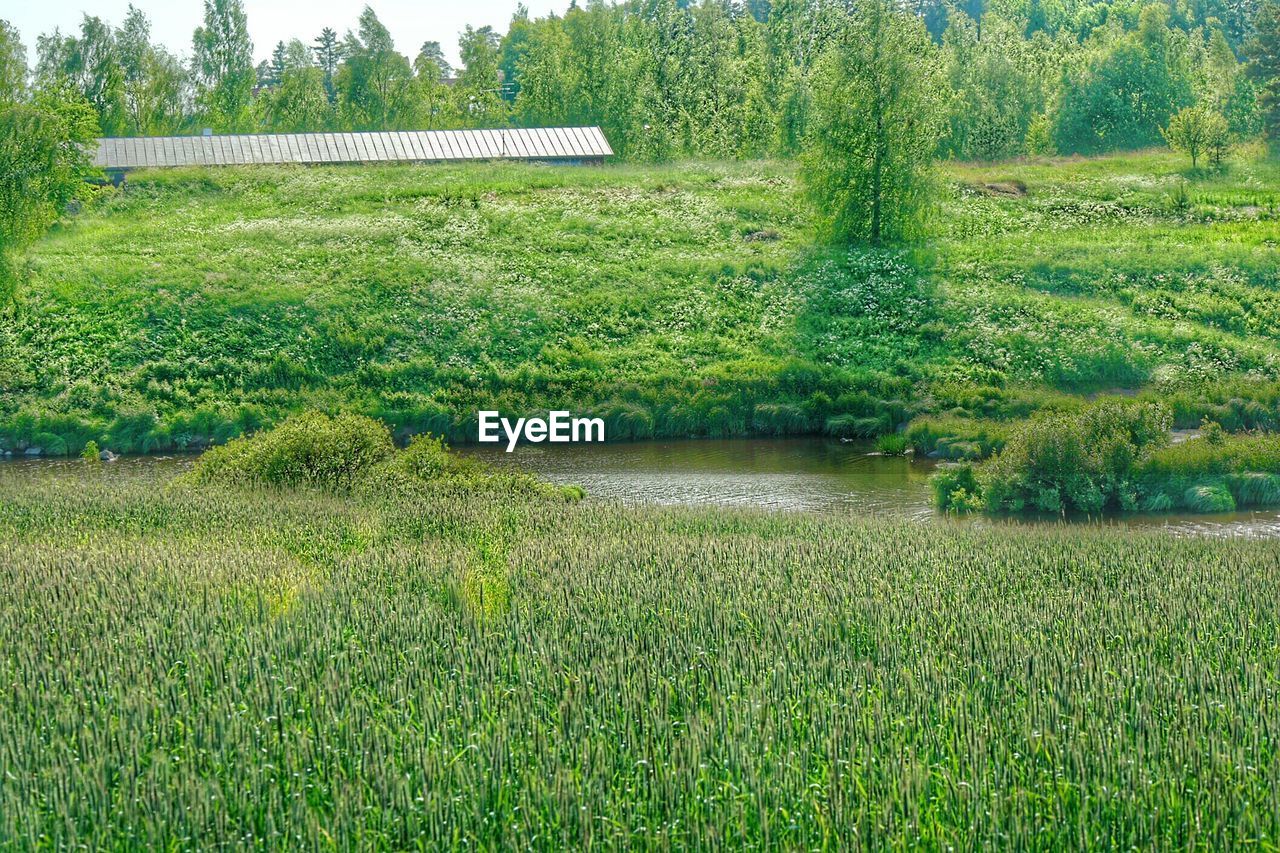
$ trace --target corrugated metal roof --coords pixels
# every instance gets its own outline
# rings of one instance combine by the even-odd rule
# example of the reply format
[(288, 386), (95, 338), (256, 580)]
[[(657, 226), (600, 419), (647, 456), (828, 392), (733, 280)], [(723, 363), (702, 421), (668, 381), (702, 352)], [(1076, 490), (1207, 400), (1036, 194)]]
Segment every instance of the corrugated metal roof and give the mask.
[(390, 132), (227, 135), (214, 136), (101, 138), (93, 161), (97, 167), (109, 169), (201, 165), (352, 163), (508, 159), (539, 160), (573, 160), (598, 158), (612, 155), (612, 148), (598, 127)]

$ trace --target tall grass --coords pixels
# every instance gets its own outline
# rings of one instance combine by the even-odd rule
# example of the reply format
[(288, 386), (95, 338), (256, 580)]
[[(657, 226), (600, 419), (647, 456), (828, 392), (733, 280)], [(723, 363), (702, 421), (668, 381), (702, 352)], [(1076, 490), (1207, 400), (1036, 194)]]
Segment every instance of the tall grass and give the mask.
[(271, 848), (864, 847), (986, 849), (1274, 847), (1280, 837), (1280, 739), (1274, 709), (1280, 666), (1280, 567), (1271, 543), (1084, 530), (973, 528), (836, 517), (552, 503), (499, 495), (365, 497), (172, 485), (153, 470), (86, 465), (52, 474), (0, 467), (0, 848), (194, 848), (219, 844)]
[[(947, 166), (947, 191), (932, 240), (918, 251), (814, 250), (808, 211), (797, 197), (792, 167), (781, 163), (703, 163), (588, 169), (518, 165), (191, 169), (143, 173), (34, 247), (17, 314), (0, 326), (0, 449), (74, 455), (91, 440), (116, 453), (200, 447), (225, 441), (305, 409), (351, 410), (381, 418), (403, 436), (426, 430), (455, 442), (474, 439), (478, 408), (528, 416), (555, 407), (598, 413), (613, 437), (817, 433), (874, 438), (923, 413), (955, 426), (967, 419), (1008, 420), (1086, 393), (1145, 389), (1172, 402), (1178, 423), (1194, 426), (1206, 415), (1230, 428), (1273, 428), (1280, 420), (1280, 303), (1273, 286), (1280, 269), (1274, 249), (1280, 173), (1271, 160), (1243, 158), (1190, 184), (1191, 207), (1174, 209), (1166, 197), (1182, 180), (1177, 157), (1146, 153), (1076, 162)], [(961, 458), (992, 451), (994, 429), (985, 442), (952, 435), (943, 455)], [(996, 198), (973, 188), (1011, 180), (1026, 184), (1024, 196)]]

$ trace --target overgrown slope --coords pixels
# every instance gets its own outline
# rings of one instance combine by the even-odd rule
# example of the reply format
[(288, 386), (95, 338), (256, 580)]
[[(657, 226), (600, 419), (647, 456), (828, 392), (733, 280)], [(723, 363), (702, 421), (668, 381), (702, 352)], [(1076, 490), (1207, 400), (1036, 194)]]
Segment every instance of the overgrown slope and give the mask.
[(0, 333), (0, 442), (73, 452), (90, 437), (125, 451), (218, 441), (301, 408), (352, 408), (382, 417), (405, 432), (429, 429), (463, 441), (480, 406), (524, 413), (555, 406), (598, 411), (609, 417), (611, 436), (827, 431), (874, 435), (921, 411), (1007, 417), (1107, 388), (1189, 387), (1190, 408), (1256, 392), (1274, 416), (1275, 388), (1204, 386), (1234, 377), (1269, 378), (1280, 372), (1276, 252), (1280, 168), (1244, 157), (1224, 174), (1184, 180), (1172, 155), (1137, 155), (1100, 160), (947, 169), (935, 243), (915, 253), (815, 251), (792, 170), (784, 164), (714, 164), (586, 169), (509, 165), (222, 169), (143, 173), (37, 245), (20, 309)]

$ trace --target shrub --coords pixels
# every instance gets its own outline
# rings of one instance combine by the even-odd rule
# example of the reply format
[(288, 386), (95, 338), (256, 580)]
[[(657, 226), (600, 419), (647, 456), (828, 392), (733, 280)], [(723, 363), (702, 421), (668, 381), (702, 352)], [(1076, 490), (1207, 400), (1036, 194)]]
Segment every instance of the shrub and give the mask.
[(973, 466), (968, 465), (941, 467), (930, 479), (930, 484), (934, 494), (934, 503), (938, 508), (948, 512), (968, 512), (982, 509), (982, 500), (974, 476)]
[(1132, 470), (1143, 455), (1167, 442), (1171, 419), (1170, 411), (1157, 404), (1107, 400), (1079, 412), (1038, 417), (1017, 429), (1002, 452), (976, 471), (978, 486), (989, 510), (997, 512), (1018, 512), (1033, 508), (1048, 512), (1079, 511), (1093, 513), (1109, 508), (1129, 508), (1136, 504)]
[(755, 433), (770, 435), (790, 435), (803, 434), (810, 431), (809, 418), (799, 406), (775, 403), (755, 405), (752, 424)]
[(81, 452), (81, 458), (87, 461), (94, 462), (99, 461), (99, 455), (100, 451), (97, 442), (91, 439), (85, 445)]
[(1183, 501), (1185, 506), (1192, 511), (1208, 513), (1217, 512), (1229, 512), (1236, 509), (1236, 503), (1231, 493), (1222, 485), (1198, 485), (1185, 490)]
[(1264, 506), (1280, 504), (1280, 474), (1251, 471), (1235, 475), (1228, 479), (1228, 485), (1239, 506)]
[(332, 418), (316, 411), (289, 418), (271, 430), (240, 438), (205, 452), (191, 473), (196, 482), (316, 487), (329, 490), (348, 490), (374, 466), (394, 454), (394, 446), (387, 428), (378, 421), (354, 414), (340, 414)]
[(1249, 472), (1280, 473), (1280, 433), (1258, 433), (1257, 434), (1225, 435), (1219, 440), (1196, 439), (1160, 449), (1153, 453), (1138, 466), (1138, 474), (1146, 483), (1165, 482), (1179, 478), (1194, 480), (1207, 476)]
[(905, 435), (894, 433), (879, 436), (876, 440), (875, 444), (875, 448), (877, 452), (887, 455), (897, 456), (906, 455), (910, 446)]
[(954, 459), (975, 459), (984, 458), (999, 450), (1004, 446), (1009, 429), (1009, 425), (989, 420), (954, 416), (917, 417), (908, 426), (904, 435), (918, 454), (926, 455), (938, 450), (943, 458)]

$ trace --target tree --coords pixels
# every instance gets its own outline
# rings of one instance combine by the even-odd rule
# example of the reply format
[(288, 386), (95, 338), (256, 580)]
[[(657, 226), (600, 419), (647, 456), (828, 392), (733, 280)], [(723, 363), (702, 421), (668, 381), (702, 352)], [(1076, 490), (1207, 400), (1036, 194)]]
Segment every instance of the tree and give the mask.
[(270, 85), (278, 85), (283, 76), (286, 66), (286, 60), (287, 48), (284, 41), (278, 41), (277, 45), (273, 48), (272, 55), (269, 65), (269, 69), (271, 80)]
[(18, 31), (6, 21), (0, 20), (0, 104), (15, 103), (24, 99), (27, 87), (27, 74), (26, 51)]
[(885, 0), (873, 0), (847, 19), (815, 67), (813, 109), (802, 159), (802, 177), (808, 194), (817, 207), (822, 235), (835, 241), (866, 241), (874, 244), (913, 236), (919, 229), (930, 191), (929, 168), (944, 128), (943, 93), (947, 87), (939, 72), (934, 47), (921, 21), (891, 8)]
[(93, 171), (89, 160), (89, 146), (100, 133), (94, 108), (65, 81), (59, 89), (42, 91), (32, 103), (11, 103), (0, 106), (0, 306), (8, 303), (16, 284), (15, 255), (50, 226), (62, 213), (67, 203), (85, 190), (84, 178)]
[(1275, 0), (1266, 0), (1259, 10), (1254, 20), (1254, 35), (1245, 43), (1245, 53), (1248, 60), (1247, 73), (1255, 86), (1257, 102), (1262, 118), (1263, 130), (1268, 140), (1273, 144), (1280, 143), (1280, 3)]
[(434, 69), (434, 76), (437, 81), (442, 81), (453, 77), (454, 71), (452, 65), (448, 62), (438, 41), (425, 41), (415, 61), (415, 71), (419, 76)]
[(315, 56), (315, 61), (323, 73), (324, 86), (331, 102), (335, 100), (336, 94), (334, 81), (337, 70), (342, 60), (342, 48), (336, 32), (329, 27), (325, 27), (316, 39), (312, 50)]
[(437, 41), (426, 41), (415, 60), (413, 91), (416, 102), (415, 111), (422, 126), (429, 130), (451, 125), (457, 115), (452, 108), (449, 88), (444, 81), (453, 72)]
[(248, 129), (251, 119), (251, 99), (256, 75), (252, 59), (253, 47), (247, 31), (247, 21), (241, 0), (205, 0), (204, 24), (193, 35), (193, 71), (197, 86), (197, 101), (204, 119), (226, 131), (237, 132)]
[(502, 117), (504, 111), (501, 93), (503, 81), (500, 66), (499, 38), (489, 25), (476, 29), (468, 25), (460, 36), (459, 49), (464, 68), (458, 79), (455, 90), (458, 96), (459, 110), (470, 124), (476, 125), (494, 123)]
[(1197, 168), (1200, 155), (1208, 154), (1213, 165), (1220, 164), (1228, 148), (1229, 136), (1227, 121), (1222, 115), (1207, 105), (1198, 105), (1185, 108), (1170, 117), (1168, 125), (1162, 132), (1171, 149), (1187, 154), (1191, 159), (1193, 169)]
[(411, 123), (413, 117), (412, 70), (407, 58), (395, 51), (393, 40), (372, 9), (366, 6), (359, 19), (359, 36), (349, 34), (344, 49), (346, 58), (338, 73), (337, 87), (344, 114), (351, 125), (359, 129), (384, 130)]
[(62, 36), (58, 31), (38, 39), (38, 82), (42, 88), (72, 88), (90, 104), (96, 113), (101, 130), (108, 135), (118, 135), (126, 129), (126, 114), (123, 71), (114, 32), (102, 19), (85, 15), (82, 20), (79, 36)]
[(150, 23), (141, 11), (130, 4), (124, 23), (115, 33), (123, 76), (123, 89), (127, 129), (133, 136), (175, 133), (184, 122), (185, 76), (179, 61), (166, 51), (150, 42)]
[(279, 85), (266, 98), (268, 106), (266, 123), (269, 129), (280, 132), (315, 132), (327, 129), (332, 123), (332, 108), (325, 90), (323, 71), (317, 66), (285, 67)]
[(1161, 140), (1160, 128), (1170, 115), (1193, 101), (1191, 81), (1183, 72), (1184, 62), (1179, 58), (1168, 27), (1168, 6), (1150, 3), (1141, 10), (1138, 29), (1092, 47), (1086, 53), (1082, 67), (1068, 75), (1063, 87), (1055, 132), (1056, 148), (1062, 153), (1094, 153), (1150, 145)]

